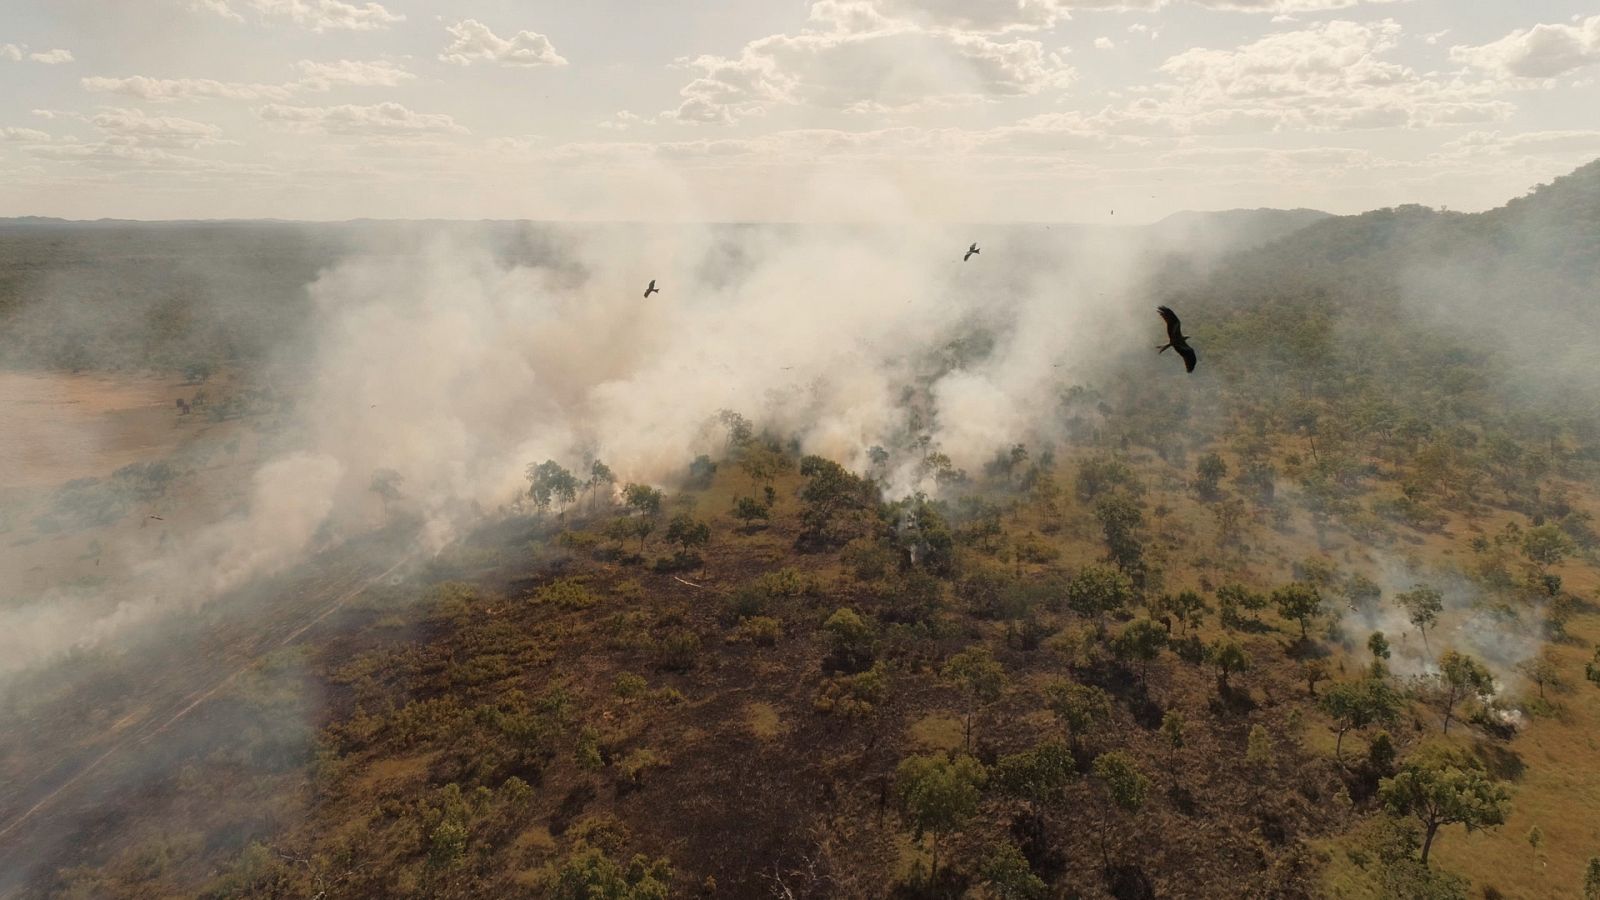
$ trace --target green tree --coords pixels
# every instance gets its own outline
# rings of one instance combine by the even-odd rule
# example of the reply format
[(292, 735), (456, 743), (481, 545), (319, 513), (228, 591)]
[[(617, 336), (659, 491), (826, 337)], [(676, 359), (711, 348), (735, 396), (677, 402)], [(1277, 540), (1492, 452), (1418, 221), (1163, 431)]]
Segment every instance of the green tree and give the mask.
[(718, 465), (707, 455), (701, 454), (691, 461), (686, 482), (687, 486), (693, 489), (705, 489), (711, 485)]
[(1240, 613), (1241, 608), (1255, 614), (1266, 608), (1269, 602), (1267, 595), (1252, 591), (1239, 584), (1225, 584), (1217, 589), (1216, 593), (1219, 609), (1219, 619), (1225, 628), (1238, 628), (1255, 621), (1253, 614), (1248, 620)]
[(1001, 900), (1040, 900), (1048, 895), (1048, 885), (1033, 872), (1027, 860), (1014, 844), (1003, 843), (994, 847), (979, 866), (979, 876), (995, 897)]
[(1557, 564), (1574, 552), (1576, 548), (1571, 538), (1557, 525), (1552, 523), (1538, 526), (1530, 529), (1524, 533), (1522, 547), (1524, 554), (1543, 571)]
[(1171, 756), (1168, 768), (1174, 782), (1176, 783), (1178, 767), (1177, 763), (1179, 751), (1185, 746), (1186, 739), (1185, 730), (1185, 719), (1181, 712), (1175, 708), (1170, 708), (1164, 712), (1161, 724), (1161, 734), (1168, 747)]
[(1196, 473), (1195, 489), (1202, 500), (1211, 501), (1220, 497), (1219, 482), (1228, 473), (1228, 468), (1224, 460), (1214, 451), (1201, 457), (1197, 464)]
[(686, 512), (673, 517), (668, 524), (665, 536), (668, 541), (679, 546), (681, 554), (688, 556), (695, 548), (704, 547), (709, 543), (711, 534), (709, 526), (704, 522), (696, 520)]
[(647, 485), (632, 483), (628, 483), (624, 488), (624, 501), (627, 507), (644, 516), (654, 516), (659, 514), (664, 498), (663, 492)]
[(1600, 686), (1600, 646), (1597, 645), (1593, 659), (1585, 663), (1585, 678), (1597, 686)]
[(597, 459), (591, 463), (589, 476), (585, 483), (591, 495), (591, 514), (594, 510), (598, 491), (602, 487), (608, 488), (615, 483), (615, 476), (611, 469), (603, 462)]
[(1098, 620), (1106, 614), (1122, 609), (1133, 599), (1133, 585), (1127, 576), (1120, 571), (1090, 564), (1074, 575), (1068, 583), (1066, 593), (1066, 605), (1077, 614)]
[(580, 483), (572, 473), (552, 460), (548, 460), (542, 463), (528, 466), (526, 477), (530, 483), (529, 494), (533, 499), (538, 510), (543, 514), (554, 504), (566, 505), (575, 501)]
[(757, 520), (765, 522), (769, 521), (770, 511), (769, 507), (753, 497), (743, 496), (736, 498), (734, 504), (734, 516), (744, 523), (745, 527), (749, 529), (753, 527), (753, 523)]
[(1219, 693), (1227, 694), (1230, 689), (1229, 679), (1231, 675), (1248, 670), (1251, 661), (1249, 656), (1238, 642), (1230, 639), (1221, 639), (1207, 649), (1207, 658), (1217, 668)]
[(1417, 628), (1423, 639), (1425, 650), (1431, 654), (1431, 650), (1428, 645), (1427, 634), (1437, 622), (1443, 610), (1443, 595), (1441, 591), (1428, 585), (1418, 584), (1411, 590), (1396, 595), (1396, 601), (1406, 613), (1411, 624)]
[(1167, 633), (1163, 627), (1149, 618), (1142, 618), (1131, 623), (1112, 639), (1111, 646), (1114, 654), (1121, 659), (1138, 663), (1141, 684), (1146, 682), (1149, 662), (1157, 658), (1167, 643)]
[(1280, 615), (1287, 619), (1298, 622), (1302, 631), (1302, 640), (1309, 640), (1308, 630), (1310, 622), (1320, 615), (1322, 610), (1322, 599), (1317, 589), (1309, 583), (1297, 581), (1272, 591), (1272, 599)]
[(1396, 775), (1380, 782), (1378, 798), (1395, 815), (1414, 817), (1425, 831), (1419, 860), (1426, 866), (1433, 842), (1441, 826), (1462, 824), (1469, 831), (1502, 825), (1509, 810), (1509, 793), (1504, 785), (1488, 776), (1477, 762), (1464, 752), (1445, 748), (1427, 748), (1414, 756)]
[(638, 854), (625, 867), (610, 859), (604, 850), (581, 840), (545, 884), (552, 900), (663, 900), (669, 898), (673, 872), (667, 859), (650, 860)]
[(1070, 749), (1059, 742), (1049, 740), (1025, 751), (1000, 757), (993, 768), (991, 783), (1001, 794), (1023, 801), (1036, 817), (1043, 808), (1050, 806), (1061, 798), (1066, 787), (1077, 775), (1076, 762)]
[(1561, 683), (1559, 671), (1555, 663), (1546, 656), (1539, 655), (1526, 660), (1518, 666), (1519, 671), (1530, 681), (1536, 685), (1540, 700), (1545, 699), (1545, 692), (1547, 687), (1558, 687)]
[(1336, 759), (1343, 768), (1342, 739), (1348, 731), (1363, 729), (1375, 724), (1388, 724), (1396, 720), (1401, 700), (1387, 682), (1377, 678), (1367, 678), (1354, 681), (1340, 682), (1330, 687), (1320, 699), (1319, 706), (1330, 718), (1336, 735)]
[(1492, 675), (1485, 666), (1471, 657), (1453, 650), (1448, 650), (1439, 658), (1438, 689), (1438, 699), (1444, 716), (1443, 730), (1446, 735), (1458, 704), (1464, 700), (1493, 693), (1494, 683)]
[(802, 544), (821, 547), (845, 543), (867, 527), (870, 520), (875, 520), (880, 504), (879, 490), (871, 480), (857, 477), (835, 462), (815, 455), (803, 457), (799, 474), (808, 479), (800, 494), (802, 503), (800, 540)]
[(851, 608), (841, 607), (832, 614), (824, 624), (824, 629), (829, 635), (831, 647), (830, 662), (834, 667), (849, 672), (860, 671), (870, 666), (875, 654), (875, 635), (872, 626)]
[(1001, 695), (1007, 682), (1004, 667), (994, 658), (989, 648), (976, 644), (952, 656), (943, 667), (942, 676), (959, 687), (965, 699), (964, 744), (970, 749), (974, 718), (980, 705), (995, 702)]
[(1125, 494), (1117, 493), (1102, 498), (1095, 504), (1095, 514), (1101, 525), (1110, 560), (1124, 573), (1137, 582), (1142, 577), (1144, 569), (1143, 545), (1138, 532), (1143, 523), (1143, 516), (1137, 504)]
[(942, 755), (910, 756), (901, 762), (896, 772), (896, 786), (901, 807), (919, 842), (926, 835), (931, 837), (930, 879), (937, 874), (939, 846), (943, 838), (960, 830), (977, 810), (981, 789), (987, 778), (987, 772), (980, 762), (964, 754), (953, 759)]
[(1180, 636), (1184, 635), (1190, 627), (1199, 627), (1208, 608), (1199, 592), (1191, 590), (1185, 590), (1172, 597), (1167, 598), (1163, 604), (1164, 609), (1172, 614), (1179, 627)]
[(727, 433), (725, 444), (724, 453), (730, 455), (748, 446), (754, 438), (754, 428), (751, 422), (741, 414), (729, 409), (723, 409), (718, 412), (718, 419), (725, 428)]
[(1121, 751), (1111, 751), (1097, 756), (1093, 764), (1093, 773), (1100, 786), (1102, 795), (1107, 807), (1101, 818), (1100, 843), (1105, 868), (1109, 871), (1111, 867), (1108, 845), (1108, 838), (1113, 812), (1117, 810), (1130, 815), (1142, 808), (1147, 799), (1151, 780), (1145, 776), (1131, 756)]
[(1111, 698), (1100, 688), (1079, 684), (1064, 678), (1050, 683), (1046, 688), (1047, 703), (1051, 710), (1067, 730), (1074, 754), (1081, 750), (1083, 739), (1105, 726), (1111, 719)]
[(1266, 768), (1272, 765), (1274, 758), (1273, 745), (1270, 737), (1264, 726), (1258, 723), (1252, 726), (1248, 733), (1245, 758), (1247, 764), (1256, 769), (1258, 775), (1264, 776)]
[(1600, 900), (1600, 856), (1593, 856), (1588, 859), (1582, 888), (1584, 900)]
[(1391, 647), (1386, 637), (1382, 631), (1374, 631), (1369, 637), (1367, 644), (1368, 648), (1374, 659), (1375, 663), (1391, 658)]

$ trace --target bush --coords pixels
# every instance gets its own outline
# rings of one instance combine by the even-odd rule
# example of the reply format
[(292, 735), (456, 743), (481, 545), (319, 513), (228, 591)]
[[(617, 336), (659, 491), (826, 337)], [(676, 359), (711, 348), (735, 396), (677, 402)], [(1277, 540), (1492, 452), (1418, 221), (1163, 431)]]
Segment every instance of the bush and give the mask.
[(780, 623), (771, 617), (757, 616), (744, 620), (730, 637), (735, 641), (746, 641), (755, 645), (769, 647), (775, 645), (781, 636), (782, 630)]
[(684, 672), (693, 668), (697, 662), (701, 647), (700, 636), (685, 628), (675, 628), (670, 630), (657, 641), (656, 648), (657, 661), (659, 666), (670, 671)]
[(577, 579), (563, 578), (554, 581), (540, 589), (535, 596), (535, 602), (543, 604), (553, 604), (564, 610), (578, 610), (590, 608), (599, 602), (599, 598), (585, 585)]

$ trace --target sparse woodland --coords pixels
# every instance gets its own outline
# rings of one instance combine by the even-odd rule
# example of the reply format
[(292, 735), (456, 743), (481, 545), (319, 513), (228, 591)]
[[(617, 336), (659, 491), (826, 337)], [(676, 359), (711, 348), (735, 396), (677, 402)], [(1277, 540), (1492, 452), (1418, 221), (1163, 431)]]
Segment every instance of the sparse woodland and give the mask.
[[(40, 896), (377, 897), (1600, 897), (1595, 739), (1600, 718), (1600, 393), (1568, 351), (1529, 356), (1539, 324), (1492, 344), (1494, 297), (1538, 295), (1549, 317), (1593, 307), (1600, 271), (1600, 163), (1501, 209), (1472, 217), (1406, 208), (1320, 222), (1201, 274), (1176, 264), (1151, 275), (1150, 295), (1179, 308), (1202, 359), (1194, 377), (1143, 347), (1092, 384), (1060, 384), (1033, 435), (1016, 435), (984, 466), (962, 471), (923, 433), (872, 451), (867, 472), (813, 455), (736, 410), (711, 420), (722, 452), (684, 461), (681, 481), (662, 486), (619, 483), (602, 459), (529, 460), (523, 505), (431, 560), (414, 580), (369, 590), (301, 644), (262, 661), (206, 714), (254, 722), (229, 745), (195, 748), (83, 852), (36, 883)], [(1441, 259), (1473, 261), (1455, 312), (1432, 316), (1402, 298), (1423, 287), (1401, 272)], [(937, 491), (899, 499), (882, 494), (887, 467), (911, 459)], [(373, 491), (404, 495), (403, 473), (384, 473)], [(123, 480), (142, 486), (169, 473), (138, 471)], [(963, 348), (935, 354), (958, 367)]]

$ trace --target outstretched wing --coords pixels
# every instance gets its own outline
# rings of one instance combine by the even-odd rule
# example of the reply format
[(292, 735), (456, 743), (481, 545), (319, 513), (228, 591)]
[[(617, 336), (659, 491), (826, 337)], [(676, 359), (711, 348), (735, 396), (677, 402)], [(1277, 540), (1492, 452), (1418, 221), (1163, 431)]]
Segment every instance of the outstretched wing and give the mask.
[(1181, 324), (1177, 315), (1168, 306), (1157, 306), (1158, 311), (1165, 323), (1168, 335), (1170, 341), (1176, 344), (1182, 340)]
[(1187, 372), (1193, 372), (1197, 363), (1197, 354), (1190, 346), (1186, 344), (1175, 345), (1175, 348), (1184, 361)]

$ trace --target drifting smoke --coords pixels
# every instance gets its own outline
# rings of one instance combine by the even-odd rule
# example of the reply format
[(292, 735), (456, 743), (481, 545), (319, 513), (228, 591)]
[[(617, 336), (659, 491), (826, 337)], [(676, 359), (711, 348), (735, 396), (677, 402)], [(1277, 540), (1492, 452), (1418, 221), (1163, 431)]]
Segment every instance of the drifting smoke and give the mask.
[[(925, 437), (961, 468), (976, 468), (1004, 445), (1057, 439), (1054, 410), (1061, 387), (1092, 375), (1116, 345), (1138, 345), (1145, 303), (1135, 303), (1137, 261), (1151, 254), (1126, 234), (1015, 229), (977, 262), (960, 262), (967, 235), (934, 228), (616, 228), (565, 232), (532, 263), (485, 234), (446, 228), (398, 247), (372, 243), (326, 268), (308, 288), (313, 305), (311, 363), (286, 391), (292, 414), (263, 441), (266, 457), (234, 512), (131, 566), (133, 576), (104, 591), (61, 591), (0, 613), (0, 674), (28, 668), (172, 613), (194, 610), (218, 596), (303, 559), (310, 549), (382, 524), (370, 483), (379, 469), (401, 475), (402, 511), (422, 522), (419, 550), (436, 552), (488, 511), (513, 505), (525, 490), (524, 467), (549, 458), (575, 468), (598, 456), (625, 482), (673, 483), (696, 454), (718, 452), (724, 438), (707, 424), (722, 409), (738, 410), (783, 439), (861, 470), (874, 445), (891, 449), (889, 493), (929, 489), (910, 441)], [(652, 277), (663, 292), (645, 301), (639, 294)], [(133, 559), (132, 546), (107, 549)]]
[[(1391, 644), (1390, 670), (1402, 678), (1423, 678), (1438, 675), (1437, 657), (1452, 648), (1482, 661), (1495, 677), (1497, 691), (1520, 680), (1519, 666), (1536, 656), (1544, 644), (1542, 606), (1509, 606), (1478, 584), (1459, 573), (1443, 570), (1420, 570), (1390, 556), (1379, 553), (1374, 580), (1383, 591), (1382, 598), (1365, 611), (1343, 610), (1339, 626), (1349, 635), (1363, 639), (1373, 631), (1382, 631)], [(1395, 598), (1421, 585), (1431, 586), (1441, 592), (1443, 608), (1437, 625), (1428, 630), (1426, 641)]]

